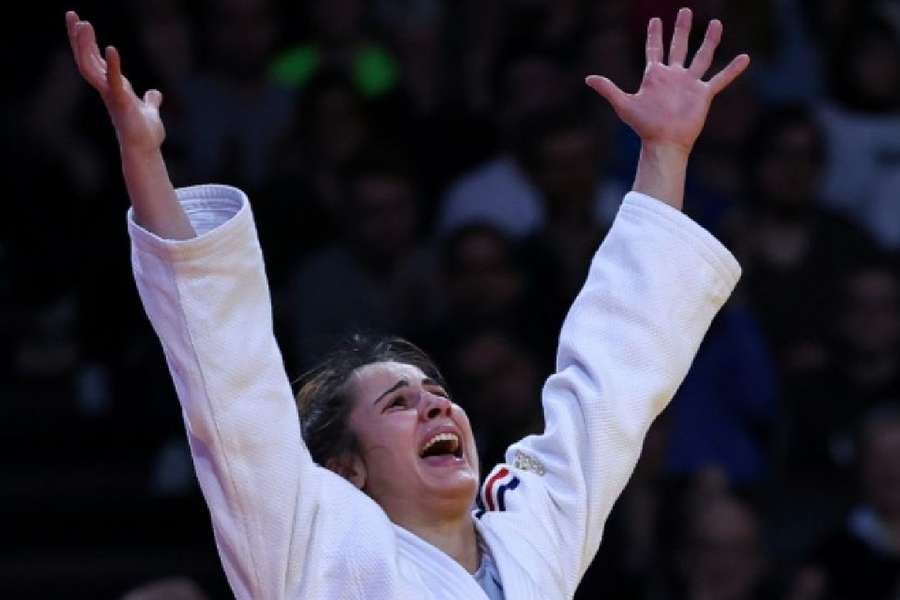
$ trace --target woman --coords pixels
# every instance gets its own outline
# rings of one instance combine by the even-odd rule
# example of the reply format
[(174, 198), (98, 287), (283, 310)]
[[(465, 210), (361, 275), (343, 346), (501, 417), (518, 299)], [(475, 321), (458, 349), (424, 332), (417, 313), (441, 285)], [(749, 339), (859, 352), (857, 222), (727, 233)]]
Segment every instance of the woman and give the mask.
[(479, 511), (471, 511), (478, 487), (479, 465), (467, 417), (448, 397), (431, 363), (410, 345), (392, 340), (349, 352), (326, 364), (299, 393), (300, 421), (272, 332), (268, 289), (249, 205), (242, 191), (222, 186), (172, 187), (159, 149), (165, 135), (159, 113), (162, 95), (153, 89), (139, 99), (121, 74), (119, 54), (110, 46), (101, 58), (92, 27), (72, 12), (65, 17), (79, 70), (104, 100), (119, 139), (124, 176), (132, 204), (129, 219), (135, 276), (145, 308), (163, 345), (182, 407), (198, 478), (210, 509), (219, 552), (233, 590), (239, 598), (507, 598), (570, 598), (599, 546), (604, 522), (636, 463), (645, 432), (679, 385), (711, 320), (736, 284), (740, 269), (730, 253), (709, 234), (680, 213), (688, 155), (704, 123), (711, 99), (747, 67), (749, 57), (741, 55), (706, 83), (700, 79), (709, 67), (722, 30), (719, 21), (710, 22), (704, 42), (688, 68), (684, 66), (692, 13), (684, 8), (678, 14), (667, 65), (663, 61), (661, 20), (649, 21), (646, 72), (638, 94), (627, 95), (602, 76), (586, 80), (644, 140), (635, 182), (562, 329), (557, 371), (543, 388), (546, 433), (513, 444), (482, 486)]

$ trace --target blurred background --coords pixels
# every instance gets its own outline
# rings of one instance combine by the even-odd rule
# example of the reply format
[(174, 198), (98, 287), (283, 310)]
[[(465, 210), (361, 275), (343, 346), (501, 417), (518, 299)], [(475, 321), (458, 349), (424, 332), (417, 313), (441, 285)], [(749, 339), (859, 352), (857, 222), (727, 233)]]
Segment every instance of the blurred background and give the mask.
[(588, 73), (605, 74), (629, 92), (640, 82), (646, 21), (662, 15), (669, 34), (678, 5), (695, 9), (694, 49), (709, 17), (726, 23), (719, 64), (746, 50), (754, 58), (749, 72), (716, 100), (691, 162), (685, 211), (731, 247), (745, 269), (738, 291), (716, 319), (677, 398), (652, 427), (636, 472), (609, 519), (600, 553), (585, 578), (578, 598), (665, 600), (895, 600), (900, 595), (900, 2), (863, 0), (272, 0), (16, 2), (18, 16), (5, 19), (3, 153), (7, 199), (0, 225), (0, 538), (0, 590), (5, 598), (229, 598), (214, 546), (208, 516), (193, 475), (180, 413), (157, 340), (144, 317), (132, 282), (125, 222), (126, 199), (113, 132), (99, 98), (77, 74), (66, 40), (63, 10), (73, 8), (97, 27), (100, 44), (116, 44), (134, 88), (164, 91), (165, 153), (176, 186), (216, 181), (240, 186), (251, 195), (271, 283), (277, 334), (292, 379), (347, 330), (401, 333), (433, 353), (475, 426), (484, 465), (494, 464), (510, 441), (541, 428), (540, 383), (551, 372), (559, 326), (632, 178), (640, 142), (582, 82)]

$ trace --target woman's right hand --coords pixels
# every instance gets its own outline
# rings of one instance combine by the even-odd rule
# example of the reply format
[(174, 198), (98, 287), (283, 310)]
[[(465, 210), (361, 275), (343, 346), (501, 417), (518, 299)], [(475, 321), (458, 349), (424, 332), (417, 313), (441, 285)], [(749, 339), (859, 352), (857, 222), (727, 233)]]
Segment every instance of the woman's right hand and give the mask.
[(158, 111), (163, 98), (158, 90), (148, 90), (142, 100), (136, 96), (131, 85), (121, 72), (120, 57), (113, 46), (107, 47), (105, 58), (101, 57), (93, 28), (90, 23), (81, 20), (73, 10), (66, 13), (67, 30), (74, 57), (81, 75), (99, 92), (111, 118), (119, 142), (124, 179), (133, 208), (136, 223), (159, 236), (171, 240), (186, 240), (195, 236), (195, 232), (179, 201), (162, 157), (161, 146), (165, 137), (165, 130)]
[(82, 76), (101, 96), (113, 123), (122, 153), (149, 153), (159, 150), (165, 137), (165, 131), (159, 112), (163, 94), (154, 89), (148, 90), (142, 99), (138, 98), (128, 80), (122, 75), (120, 57), (117, 50), (111, 46), (106, 47), (105, 58), (101, 56), (93, 27), (89, 22), (81, 20), (75, 11), (68, 11), (66, 17), (68, 35), (75, 61)]

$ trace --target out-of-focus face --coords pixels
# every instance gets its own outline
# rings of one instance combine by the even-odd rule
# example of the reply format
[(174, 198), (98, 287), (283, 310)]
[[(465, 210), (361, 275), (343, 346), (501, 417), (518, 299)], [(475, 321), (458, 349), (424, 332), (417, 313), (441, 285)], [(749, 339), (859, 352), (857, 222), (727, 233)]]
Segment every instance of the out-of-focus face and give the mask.
[(478, 487), (478, 458), (470, 423), (464, 411), (450, 399), (444, 389), (415, 366), (396, 362), (379, 362), (359, 368), (351, 378), (350, 388), (356, 403), (350, 414), (350, 426), (359, 439), (361, 456), (357, 476), (349, 478), (379, 504), (393, 521), (403, 525), (422, 523), (434, 524), (435, 519), (456, 518), (470, 510)]
[(537, 178), (542, 189), (551, 202), (570, 203), (580, 200), (591, 200), (597, 176), (599, 157), (599, 145), (591, 132), (573, 130), (552, 135), (541, 143), (539, 172)]
[(462, 377), (471, 386), (466, 395), (475, 414), (499, 428), (505, 427), (513, 431), (517, 428), (536, 420), (540, 413), (540, 373), (533, 359), (508, 338), (496, 332), (486, 331), (469, 338), (461, 347), (456, 357), (457, 369)]
[(355, 218), (353, 222), (354, 240), (374, 261), (388, 263), (410, 252), (415, 243), (417, 215), (414, 193), (409, 182), (401, 178), (390, 175), (373, 174), (361, 177), (355, 183), (351, 192)]
[(696, 511), (686, 564), (686, 578), (693, 597), (715, 598), (719, 600), (742, 600), (752, 598), (763, 574), (763, 564), (759, 528), (756, 518), (748, 509), (738, 502), (729, 498), (719, 498)]
[(498, 315), (512, 305), (521, 292), (523, 284), (521, 275), (516, 269), (511, 258), (508, 246), (498, 237), (485, 233), (473, 232), (459, 241), (454, 249), (456, 268), (452, 273), (448, 273), (449, 300), (454, 310), (464, 314), (481, 315)]

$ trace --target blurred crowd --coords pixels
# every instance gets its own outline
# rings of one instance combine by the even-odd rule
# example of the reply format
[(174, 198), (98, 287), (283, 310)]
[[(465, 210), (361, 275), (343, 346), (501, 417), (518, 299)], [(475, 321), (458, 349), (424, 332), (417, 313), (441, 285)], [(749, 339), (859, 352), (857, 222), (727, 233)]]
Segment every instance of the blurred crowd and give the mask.
[[(644, 29), (650, 16), (662, 16), (669, 32), (680, 0), (132, 0), (23, 6), (29, 27), (10, 25), (7, 81), (16, 91), (3, 115), (8, 198), (0, 228), (0, 511), (6, 516), (0, 582), (8, 597), (177, 598), (228, 597), (161, 350), (142, 312), (131, 278), (125, 222), (126, 198), (112, 129), (100, 101), (74, 68), (64, 31), (63, 10), (73, 7), (122, 53), (124, 71), (138, 91), (156, 86), (164, 93), (165, 155), (176, 186), (213, 182), (235, 185), (249, 192), (267, 264), (279, 341), (290, 377), (300, 376), (336, 339), (351, 331), (401, 333), (429, 351), (443, 368), (453, 394), (472, 416), (484, 465), (496, 463), (511, 440), (541, 429), (540, 389), (552, 366), (559, 327), (632, 179), (640, 142), (582, 82), (586, 73), (604, 74), (630, 92), (642, 78)], [(685, 211), (733, 249), (745, 271), (738, 290), (714, 322), (676, 399), (651, 428), (639, 466), (608, 522), (601, 551), (584, 580), (578, 597), (647, 600), (897, 600), (900, 591), (900, 4), (886, 0), (694, 0), (696, 45), (709, 17), (726, 23), (720, 63), (745, 50), (754, 60), (748, 73), (716, 100), (690, 163)]]

